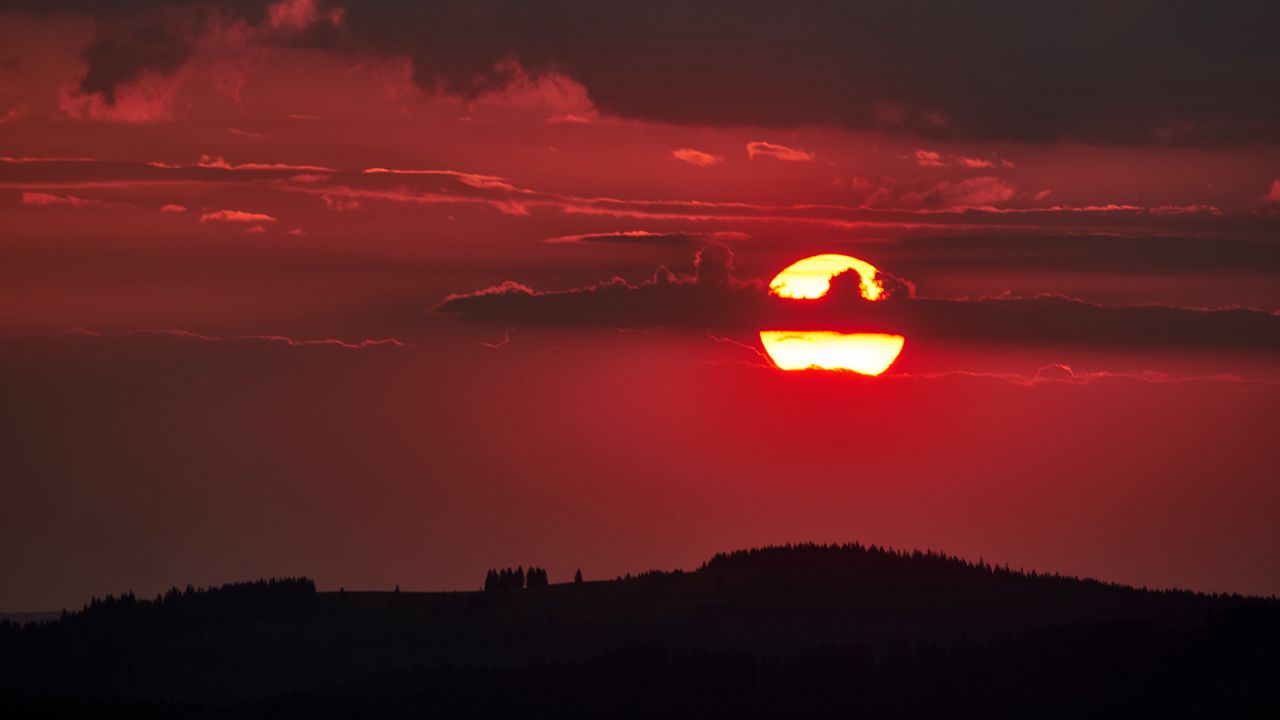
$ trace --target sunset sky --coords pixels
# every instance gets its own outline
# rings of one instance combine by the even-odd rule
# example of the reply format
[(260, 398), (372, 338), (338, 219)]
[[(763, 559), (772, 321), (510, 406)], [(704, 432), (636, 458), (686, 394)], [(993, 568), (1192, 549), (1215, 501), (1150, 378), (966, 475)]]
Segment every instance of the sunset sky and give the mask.
[[(573, 2), (269, 0), (0, 0), (0, 612), (77, 607), (94, 594), (307, 573), (323, 588), (474, 589), (488, 567), (537, 564), (558, 581), (696, 564), (718, 550), (787, 541), (863, 541), (1149, 586), (1280, 594), (1280, 232), (1280, 4), (1094, 0), (1057, 7), (997, 2)], [(905, 336), (899, 360), (881, 376), (776, 368), (758, 335), (781, 322)], [(857, 256), (881, 270), (890, 298), (872, 305), (835, 284), (829, 300), (781, 302), (766, 293), (769, 279), (796, 260), (823, 252)]]

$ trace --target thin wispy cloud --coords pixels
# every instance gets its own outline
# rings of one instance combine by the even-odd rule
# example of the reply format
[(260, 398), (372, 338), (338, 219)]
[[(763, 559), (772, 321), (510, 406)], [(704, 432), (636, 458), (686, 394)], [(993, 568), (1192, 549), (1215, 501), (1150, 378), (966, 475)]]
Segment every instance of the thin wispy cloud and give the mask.
[(237, 210), (219, 210), (202, 213), (199, 219), (200, 223), (216, 222), (239, 223), (272, 223), (279, 222), (277, 218), (264, 213), (252, 212)]
[(692, 165), (700, 167), (709, 167), (723, 163), (723, 158), (719, 156), (699, 150), (688, 148), (680, 148), (672, 151), (672, 156), (677, 159)]
[(749, 159), (754, 159), (759, 157), (768, 158), (789, 162), (807, 162), (815, 159), (816, 155), (811, 152), (764, 141), (754, 141), (748, 143), (746, 147)]

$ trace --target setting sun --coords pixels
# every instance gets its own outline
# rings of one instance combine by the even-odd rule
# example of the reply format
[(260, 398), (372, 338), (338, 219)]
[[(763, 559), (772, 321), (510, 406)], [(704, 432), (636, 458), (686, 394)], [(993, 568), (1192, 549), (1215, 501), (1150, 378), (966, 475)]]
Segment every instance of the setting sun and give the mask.
[[(810, 369), (845, 370), (867, 375), (879, 375), (887, 370), (901, 353), (905, 340), (904, 336), (878, 333), (844, 333), (832, 331), (766, 330), (760, 332), (760, 340), (767, 354), (778, 368), (789, 371)], [(885, 298), (885, 289), (877, 277), (878, 270), (871, 264), (854, 257), (837, 254), (824, 254), (803, 259), (782, 270), (770, 283), (770, 292), (778, 297), (804, 301), (823, 297), (829, 292), (832, 278), (851, 269), (859, 275), (859, 291), (863, 299), (874, 302)]]
[(848, 370), (867, 375), (879, 375), (890, 367), (902, 350), (905, 340), (903, 336), (872, 333), (849, 334), (826, 331), (761, 331), (760, 337), (765, 350), (776, 365), (782, 370), (802, 370), (812, 368), (831, 370)]
[(883, 285), (876, 277), (877, 269), (869, 263), (854, 257), (838, 254), (823, 254), (803, 259), (789, 266), (777, 274), (769, 284), (771, 293), (779, 297), (795, 299), (815, 299), (823, 296), (829, 291), (831, 278), (850, 269), (858, 273), (861, 294), (868, 301), (879, 301), (884, 293)]

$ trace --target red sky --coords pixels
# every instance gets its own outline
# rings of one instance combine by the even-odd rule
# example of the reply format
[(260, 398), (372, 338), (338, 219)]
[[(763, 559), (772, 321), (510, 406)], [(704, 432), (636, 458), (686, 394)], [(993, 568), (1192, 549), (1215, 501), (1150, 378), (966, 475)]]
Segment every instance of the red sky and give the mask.
[[(1267, 32), (1276, 10), (1253, 2), (1160, 9), (1137, 3), (1087, 3), (1071, 12), (877, 3), (840, 10), (806, 2), (768, 16), (728, 6), (526, 4), (153, 0), (100, 4), (0, 2), (0, 486), (0, 610), (75, 606), (92, 594), (308, 572), (325, 587), (470, 588), (490, 565), (541, 564), (560, 578), (694, 564), (713, 551), (768, 542), (848, 539), (919, 547), (1126, 582), (1280, 593), (1275, 479), (1280, 291), (1280, 107), (1271, 91), (1280, 61)], [(724, 328), (651, 283), (659, 265), (696, 290), (694, 255), (705, 245), (728, 247), (742, 289), (815, 252), (852, 253), (911, 283), (919, 328), (891, 373), (878, 379), (776, 371), (756, 351), (748, 313)], [(537, 293), (597, 287), (567, 296), (511, 295), (447, 318), (427, 309), (510, 280)], [(1080, 321), (986, 319), (995, 297), (1037, 313), (1066, 297)], [(609, 288), (653, 296), (655, 324)], [(1151, 306), (1128, 331), (1129, 306)], [(959, 327), (929, 308), (966, 315)]]

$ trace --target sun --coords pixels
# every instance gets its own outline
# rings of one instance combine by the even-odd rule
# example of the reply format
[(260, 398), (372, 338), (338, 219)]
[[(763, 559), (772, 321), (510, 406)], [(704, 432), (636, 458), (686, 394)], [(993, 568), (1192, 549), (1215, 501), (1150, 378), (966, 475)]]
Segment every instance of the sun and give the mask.
[[(788, 371), (812, 369), (847, 371), (874, 376), (882, 374), (896, 361), (905, 344), (904, 336), (881, 333), (846, 333), (824, 330), (771, 330), (760, 330), (760, 340), (767, 354), (778, 368)], [(836, 254), (822, 254), (802, 259), (782, 270), (770, 283), (770, 293), (776, 296), (803, 302), (823, 297), (830, 289), (831, 279), (836, 275), (852, 270), (858, 274), (860, 295), (867, 301), (876, 302), (885, 298), (885, 289), (874, 266), (858, 258)]]
[(782, 370), (801, 370), (813, 368), (829, 370), (847, 370), (867, 375), (880, 375), (890, 367), (902, 350), (905, 340), (903, 336), (874, 333), (841, 333), (829, 331), (760, 331), (761, 341), (772, 361)]
[(876, 276), (878, 271), (874, 266), (860, 259), (841, 254), (823, 254), (806, 258), (796, 262), (779, 272), (769, 284), (770, 292), (779, 297), (795, 299), (815, 299), (823, 296), (829, 291), (831, 279), (838, 274), (853, 270), (859, 275), (861, 295), (868, 301), (879, 301), (884, 295), (883, 285)]

